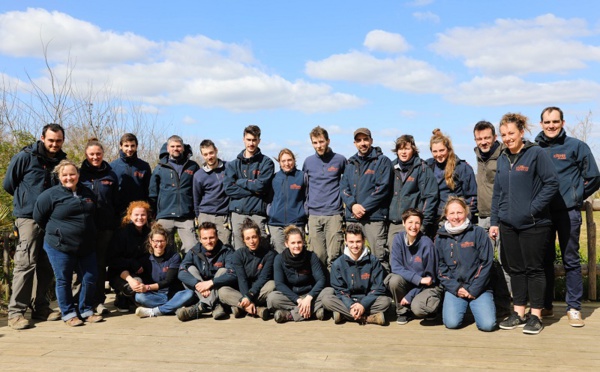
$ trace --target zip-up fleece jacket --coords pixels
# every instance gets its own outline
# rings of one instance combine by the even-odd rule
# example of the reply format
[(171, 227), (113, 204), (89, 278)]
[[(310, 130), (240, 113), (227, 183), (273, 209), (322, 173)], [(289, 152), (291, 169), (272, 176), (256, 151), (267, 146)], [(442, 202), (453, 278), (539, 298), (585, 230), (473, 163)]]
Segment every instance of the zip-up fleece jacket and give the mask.
[(199, 165), (194, 161), (189, 158), (193, 155), (189, 145), (185, 145), (180, 163), (183, 167), (181, 174), (170, 164), (169, 156), (165, 143), (162, 148), (159, 162), (152, 174), (149, 191), (149, 197), (156, 213), (156, 219), (171, 219), (182, 218), (191, 219), (195, 217), (194, 213), (193, 194), (193, 181), (194, 173), (199, 169)]
[(228, 215), (229, 199), (225, 192), (223, 184), (226, 166), (226, 162), (218, 160), (217, 168), (211, 169), (208, 165), (204, 164), (194, 175), (193, 182), (194, 209), (197, 217), (201, 213), (215, 215)]
[(54, 167), (62, 160), (66, 158), (66, 154), (62, 150), (57, 153), (54, 158), (47, 157), (44, 145), (42, 141), (37, 142), (23, 148), (20, 152), (13, 156), (8, 166), (3, 183), (3, 187), (6, 192), (13, 196), (13, 215), (17, 218), (32, 218), (34, 205), (38, 196), (44, 191), (59, 183), (53, 173)]
[(491, 217), (491, 205), (493, 194), (493, 189), (497, 166), (497, 159), (500, 157), (502, 150), (506, 147), (502, 144), (501, 143), (486, 161), (483, 160), (480, 149), (477, 147), (473, 148), (477, 158), (477, 172), (476, 176), (477, 186), (477, 205), (480, 217), (483, 218)]
[[(453, 190), (449, 188), (444, 177), (438, 180), (439, 200), (437, 214), (438, 218), (444, 215), (444, 208), (449, 196), (454, 195), (464, 198), (471, 211), (471, 215), (474, 216), (478, 212), (477, 197), (477, 186), (474, 172), (471, 166), (465, 161), (457, 157), (456, 158), (456, 164), (453, 177), (454, 179), (455, 186)], [(426, 161), (432, 170), (437, 166), (434, 158), (431, 158)]]
[(383, 296), (387, 293), (384, 284), (384, 270), (379, 260), (365, 249), (359, 259), (355, 261), (350, 255), (348, 248), (346, 247), (343, 255), (338, 258), (332, 263), (331, 270), (331, 285), (334, 289), (336, 295), (349, 309), (353, 303), (358, 302), (364, 307), (367, 312), (379, 296)]
[(150, 165), (145, 161), (139, 159), (136, 153), (128, 158), (125, 153), (119, 150), (120, 157), (109, 164), (117, 176), (119, 187), (119, 193), (117, 201), (117, 209), (120, 213), (126, 210), (130, 202), (139, 200), (148, 201), (149, 199), (148, 194), (151, 175), (152, 171)]
[(312, 251), (305, 252), (310, 256), (310, 266), (307, 268), (297, 269), (286, 265), (281, 254), (276, 256), (274, 262), (274, 278), (277, 291), (281, 292), (295, 304), (300, 296), (308, 294), (315, 300), (324, 288), (326, 283), (326, 279), (321, 262)]
[[(261, 244), (255, 251), (251, 251), (248, 247), (243, 247), (235, 251), (232, 258), (233, 273), (237, 278), (238, 287), (243, 297), (248, 298), (251, 302), (255, 302), (259, 294), (261, 289), (268, 281), (273, 279), (273, 265), (274, 259), (277, 253), (268, 246)], [(225, 275), (232, 275), (229, 273)]]
[(275, 226), (286, 226), (290, 224), (305, 224), (307, 219), (304, 203), (306, 193), (304, 173), (294, 167), (290, 172), (279, 171), (275, 175), (272, 181), (273, 199), (268, 212), (268, 224)]
[(392, 162), (393, 176), (393, 191), (392, 198), (389, 209), (389, 220), (393, 223), (398, 224), (402, 223), (402, 213), (411, 207), (422, 211), (424, 215), (423, 226), (431, 226), (436, 224), (436, 210), (438, 203), (438, 188), (437, 181), (432, 171), (425, 162), (415, 155), (410, 162), (412, 163), (404, 179), (401, 173), (398, 158)]
[(130, 223), (125, 226), (117, 230), (113, 235), (109, 249), (109, 253), (107, 257), (107, 261), (109, 269), (109, 277), (117, 275), (126, 270), (134, 275), (144, 264), (144, 260), (149, 255), (145, 245), (150, 231), (149, 226), (144, 226), (141, 232), (137, 230), (133, 223)]
[(551, 204), (551, 210), (561, 210), (575, 208), (581, 209), (584, 200), (597, 191), (600, 186), (600, 172), (598, 168), (593, 155), (588, 145), (583, 141), (567, 136), (565, 130), (561, 128), (561, 131), (557, 137), (553, 139), (549, 139), (544, 135), (543, 131), (539, 133), (535, 140), (549, 155), (558, 175), (560, 198), (554, 198)]
[(100, 230), (113, 230), (117, 228), (119, 223), (119, 216), (116, 208), (118, 192), (118, 180), (116, 175), (112, 170), (110, 166), (107, 162), (103, 161), (100, 167), (94, 167), (86, 160), (84, 160), (80, 170), (80, 182), (91, 190), (96, 195), (97, 201), (97, 206), (95, 216), (96, 227)]
[(274, 174), (274, 165), (271, 159), (261, 153), (260, 149), (259, 148), (251, 158), (244, 158), (244, 150), (238, 154), (237, 158), (229, 162), (226, 167), (224, 183), (225, 193), (230, 197), (229, 207), (229, 211), (245, 215), (258, 214), (256, 215), (266, 216), (266, 209), (271, 193), (271, 180)]
[(44, 241), (53, 248), (64, 253), (84, 256), (94, 251), (96, 230), (94, 219), (94, 215), (96, 207), (96, 198), (92, 191), (78, 182), (76, 196), (72, 190), (60, 185), (55, 186), (43, 192), (38, 198), (33, 211), (33, 218), (36, 222), (45, 232)]
[(347, 160), (343, 155), (334, 153), (331, 149), (322, 156), (315, 154), (306, 158), (302, 168), (307, 180), (307, 195), (305, 205), (308, 214), (318, 216), (329, 216), (340, 215), (344, 212), (340, 191), (340, 181), (345, 169)]
[(360, 221), (385, 221), (388, 216), (388, 210), (391, 198), (392, 184), (392, 167), (391, 160), (383, 154), (379, 147), (372, 147), (371, 152), (364, 157), (356, 154), (349, 159), (340, 186), (342, 191), (341, 195), (346, 207), (346, 220), (354, 222), (358, 221), (353, 215), (351, 207), (355, 204), (361, 204), (367, 211)]
[(143, 282), (146, 284), (150, 284), (157, 283), (159, 288), (158, 291), (167, 294), (168, 299), (172, 297), (179, 291), (183, 289), (180, 281), (177, 277), (178, 269), (181, 263), (181, 259), (180, 254), (171, 249), (167, 249), (163, 255), (158, 257), (151, 254), (149, 254), (146, 260), (149, 263), (148, 274), (144, 276)]
[(537, 144), (526, 141), (524, 146), (512, 166), (508, 156), (509, 150), (505, 149), (498, 160), (492, 204), (491, 226), (499, 226), (499, 221), (520, 230), (538, 226), (551, 225), (549, 206), (553, 198), (557, 196), (559, 186), (557, 174), (548, 154)]
[(420, 233), (412, 245), (408, 245), (406, 238), (406, 232), (401, 232), (395, 235), (392, 245), (390, 262), (391, 268), (391, 272), (398, 275), (415, 286), (404, 296), (409, 302), (424, 289), (429, 288), (420, 284), (421, 279), (428, 276), (433, 279), (432, 287), (437, 284), (437, 257), (434, 245), (430, 238)]
[(223, 275), (215, 278), (217, 271), (222, 268), (228, 269), (231, 274), (233, 273), (231, 262), (234, 252), (232, 247), (219, 241), (212, 251), (208, 251), (199, 243), (194, 246), (185, 256), (179, 268), (178, 278), (191, 289), (200, 281), (187, 271), (193, 265), (199, 272), (204, 281), (213, 280), (213, 288), (218, 289), (224, 286), (235, 286), (237, 281), (234, 275)]
[(455, 295), (461, 287), (468, 291), (471, 295), (477, 298), (483, 293), (490, 288), (489, 281), (493, 260), (493, 247), (486, 230), (471, 223), (463, 232), (455, 235), (449, 234), (443, 226), (439, 229), (435, 243), (438, 259), (438, 277), (445, 290)]

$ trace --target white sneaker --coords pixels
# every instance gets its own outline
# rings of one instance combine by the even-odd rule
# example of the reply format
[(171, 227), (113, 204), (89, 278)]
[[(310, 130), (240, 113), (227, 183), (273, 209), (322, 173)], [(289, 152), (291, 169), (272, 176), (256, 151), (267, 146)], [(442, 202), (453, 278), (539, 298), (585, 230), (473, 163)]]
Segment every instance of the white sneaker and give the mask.
[(151, 308), (142, 307), (138, 307), (135, 312), (136, 315), (141, 318), (152, 317), (154, 316), (154, 314)]
[(97, 315), (105, 315), (109, 313), (109, 311), (103, 304), (99, 304), (96, 308), (95, 313)]

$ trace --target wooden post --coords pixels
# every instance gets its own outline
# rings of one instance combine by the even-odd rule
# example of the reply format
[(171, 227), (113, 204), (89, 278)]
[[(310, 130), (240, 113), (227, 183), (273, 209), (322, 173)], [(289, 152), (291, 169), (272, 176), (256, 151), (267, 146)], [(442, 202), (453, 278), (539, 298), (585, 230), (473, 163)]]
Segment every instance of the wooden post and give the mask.
[(597, 300), (597, 267), (596, 262), (597, 258), (596, 251), (596, 225), (594, 221), (592, 204), (588, 200), (584, 204), (586, 215), (587, 237), (588, 261), (588, 299), (593, 301)]
[(10, 243), (8, 234), (4, 234), (3, 239), (3, 277), (4, 279), (2, 285), (4, 292), (4, 297), (6, 302), (8, 302), (10, 298), (10, 288), (9, 273), (10, 255), (9, 257), (10, 251)]

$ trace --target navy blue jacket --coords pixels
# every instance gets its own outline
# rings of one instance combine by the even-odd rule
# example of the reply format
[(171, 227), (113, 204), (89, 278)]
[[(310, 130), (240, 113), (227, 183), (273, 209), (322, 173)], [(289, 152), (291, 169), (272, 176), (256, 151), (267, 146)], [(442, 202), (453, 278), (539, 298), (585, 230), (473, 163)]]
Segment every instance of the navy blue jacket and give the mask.
[[(437, 179), (439, 194), (439, 201), (437, 215), (438, 218), (444, 215), (444, 208), (449, 196), (453, 195), (464, 198), (471, 211), (471, 215), (474, 216), (477, 214), (477, 186), (474, 172), (471, 166), (465, 161), (456, 156), (456, 164), (453, 177), (454, 179), (455, 186), (453, 190), (449, 188), (444, 177)], [(434, 168), (439, 166), (433, 157), (426, 161), (435, 174)]]
[(158, 292), (166, 293), (169, 299), (178, 292), (183, 289), (181, 283), (177, 277), (178, 270), (181, 263), (181, 258), (179, 254), (172, 249), (167, 249), (163, 255), (159, 257), (157, 257), (152, 254), (147, 254), (146, 262), (149, 263), (149, 267), (145, 268), (144, 275), (142, 275), (143, 283), (148, 284), (157, 283), (159, 288)]
[(291, 171), (287, 173), (282, 170), (276, 173), (272, 181), (273, 199), (268, 210), (268, 224), (276, 226), (286, 226), (290, 224), (305, 225), (307, 218), (304, 204), (306, 193), (304, 173), (294, 167)]
[[(392, 273), (399, 275), (407, 281), (416, 286), (409, 291), (404, 296), (409, 302), (425, 288), (430, 288), (437, 284), (437, 254), (433, 243), (430, 238), (420, 233), (414, 243), (409, 246), (406, 242), (406, 232), (401, 232), (395, 235), (392, 245), (390, 263)], [(427, 287), (420, 284), (421, 279), (428, 276), (432, 278), (433, 282), (432, 286)]]
[(199, 271), (201, 276), (204, 281), (213, 280), (213, 288), (218, 289), (224, 286), (234, 286), (237, 282), (234, 275), (223, 275), (215, 278), (217, 271), (222, 268), (230, 269), (230, 274), (233, 273), (231, 262), (234, 252), (231, 246), (223, 244), (219, 241), (212, 251), (208, 251), (199, 243), (194, 246), (185, 256), (179, 268), (178, 278), (191, 289), (200, 281), (188, 272), (188, 268), (193, 266)]
[(306, 197), (305, 206), (308, 214), (318, 216), (328, 216), (341, 215), (343, 212), (343, 205), (340, 193), (340, 181), (345, 169), (347, 160), (344, 156), (334, 153), (331, 149), (322, 156), (315, 154), (306, 158), (302, 169), (306, 177), (307, 196)]
[(325, 286), (326, 282), (326, 277), (324, 273), (322, 263), (312, 251), (306, 251), (310, 258), (308, 267), (297, 269), (285, 264), (282, 254), (277, 255), (274, 260), (274, 277), (276, 289), (284, 294), (287, 298), (296, 303), (299, 297), (308, 294), (315, 300)]
[(218, 166), (213, 170), (209, 166), (205, 165), (196, 172), (193, 179), (193, 186), (194, 208), (196, 216), (202, 213), (214, 215), (228, 215), (229, 199), (225, 192), (223, 184), (225, 173), (227, 163), (218, 159)]
[(492, 203), (491, 226), (499, 226), (499, 221), (518, 229), (526, 229), (537, 225), (542, 226), (551, 224), (549, 208), (551, 200), (556, 197), (559, 186), (558, 179), (555, 169), (547, 153), (539, 146), (527, 141), (512, 167), (508, 156), (509, 150), (505, 149), (497, 162), (497, 168)]
[[(273, 265), (274, 259), (277, 253), (268, 246), (262, 245), (253, 252), (248, 247), (243, 247), (235, 251), (232, 258), (232, 267), (234, 270), (233, 274), (237, 277), (237, 282), (239, 290), (243, 296), (253, 302), (257, 299), (261, 289), (268, 281), (273, 279)], [(228, 273), (227, 275), (233, 275)]]
[(119, 192), (117, 202), (117, 211), (120, 214), (126, 210), (130, 202), (140, 200), (149, 201), (148, 193), (151, 175), (151, 169), (149, 164), (137, 157), (137, 153), (130, 157), (127, 157), (124, 152), (120, 150), (120, 157), (112, 162), (110, 164), (117, 177), (119, 185)]
[(493, 260), (493, 247), (486, 230), (478, 226), (471, 224), (463, 232), (455, 235), (448, 233), (444, 227), (440, 227), (435, 243), (438, 259), (438, 277), (445, 290), (456, 296), (458, 291), (462, 287), (476, 298), (489, 289), (489, 281)]
[(355, 222), (359, 221), (353, 215), (351, 207), (355, 204), (361, 204), (367, 211), (360, 221), (385, 221), (388, 216), (388, 210), (391, 198), (392, 184), (392, 169), (391, 160), (383, 154), (379, 147), (372, 147), (371, 152), (363, 157), (356, 154), (349, 159), (341, 182), (341, 195), (346, 207), (346, 220)]
[(550, 157), (558, 175), (560, 198), (554, 198), (551, 204), (551, 210), (561, 210), (575, 208), (581, 209), (584, 200), (597, 191), (600, 186), (600, 172), (598, 168), (593, 155), (588, 145), (584, 142), (572, 137), (568, 137), (563, 128), (557, 137), (553, 139), (547, 139), (542, 130), (538, 135), (536, 141), (540, 147), (544, 148)]
[(107, 265), (109, 268), (109, 276), (118, 275), (124, 271), (129, 271), (133, 276), (144, 264), (144, 262), (148, 255), (148, 251), (146, 248), (146, 244), (150, 230), (149, 226), (144, 226), (141, 231), (138, 231), (133, 223), (129, 223), (116, 231), (113, 235), (107, 257)]
[(365, 248), (360, 258), (355, 261), (349, 255), (348, 248), (346, 248), (344, 254), (336, 259), (332, 264), (331, 269), (331, 285), (334, 289), (337, 296), (349, 309), (353, 303), (358, 302), (364, 307), (367, 312), (379, 296), (384, 296), (386, 292), (384, 284), (384, 270), (378, 259)]
[(408, 162), (411, 164), (405, 174), (401, 171), (398, 159), (392, 161), (393, 177), (394, 181), (392, 198), (389, 209), (389, 220), (396, 224), (402, 223), (402, 213), (411, 207), (422, 211), (424, 215), (423, 226), (429, 226), (436, 225), (436, 209), (438, 205), (439, 194), (437, 181), (431, 169), (427, 166), (425, 162), (416, 155)]
[(156, 213), (156, 219), (166, 218), (167, 219), (184, 218), (191, 219), (195, 217), (194, 213), (193, 192), (193, 177), (200, 166), (194, 161), (189, 158), (193, 155), (189, 145), (185, 145), (181, 160), (178, 162), (183, 168), (181, 174), (172, 166), (166, 147), (166, 142), (161, 150), (159, 162), (152, 174), (149, 191), (149, 197)]
[(229, 162), (226, 167), (225, 178), (223, 182), (226, 194), (230, 197), (229, 207), (229, 211), (245, 215), (258, 214), (256, 215), (266, 216), (266, 209), (271, 193), (271, 180), (274, 174), (274, 165), (271, 159), (261, 153), (260, 149), (259, 148), (251, 158), (244, 158), (244, 150), (238, 154), (237, 158)]
[(13, 196), (13, 215), (17, 218), (32, 218), (34, 205), (38, 196), (44, 191), (59, 183), (53, 173), (54, 167), (62, 160), (66, 158), (66, 154), (62, 150), (57, 153), (54, 158), (47, 157), (44, 145), (42, 141), (37, 142), (23, 148), (20, 152), (13, 156), (8, 166), (3, 183), (4, 190)]
[(100, 167), (94, 167), (86, 160), (84, 160), (80, 170), (80, 182), (94, 192), (97, 199), (97, 205), (95, 217), (96, 227), (100, 230), (113, 230), (117, 228), (119, 223), (119, 216), (117, 211), (118, 181), (116, 174), (112, 170), (110, 166), (107, 162), (103, 161)]
[(77, 195), (74, 196), (73, 191), (61, 185), (55, 186), (43, 192), (37, 199), (33, 212), (33, 218), (36, 222), (45, 232), (44, 241), (56, 250), (66, 253), (84, 256), (92, 252), (95, 246), (96, 229), (94, 221), (94, 215), (96, 208), (96, 198), (91, 190), (79, 183), (77, 187)]

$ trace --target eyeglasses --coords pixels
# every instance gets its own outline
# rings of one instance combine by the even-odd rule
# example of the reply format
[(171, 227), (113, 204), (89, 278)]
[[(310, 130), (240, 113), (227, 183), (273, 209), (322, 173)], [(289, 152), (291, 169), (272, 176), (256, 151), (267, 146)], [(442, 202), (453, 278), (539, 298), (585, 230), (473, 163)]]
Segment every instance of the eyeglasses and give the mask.
[(157, 244), (166, 244), (166, 240), (159, 240), (151, 239), (151, 242)]

